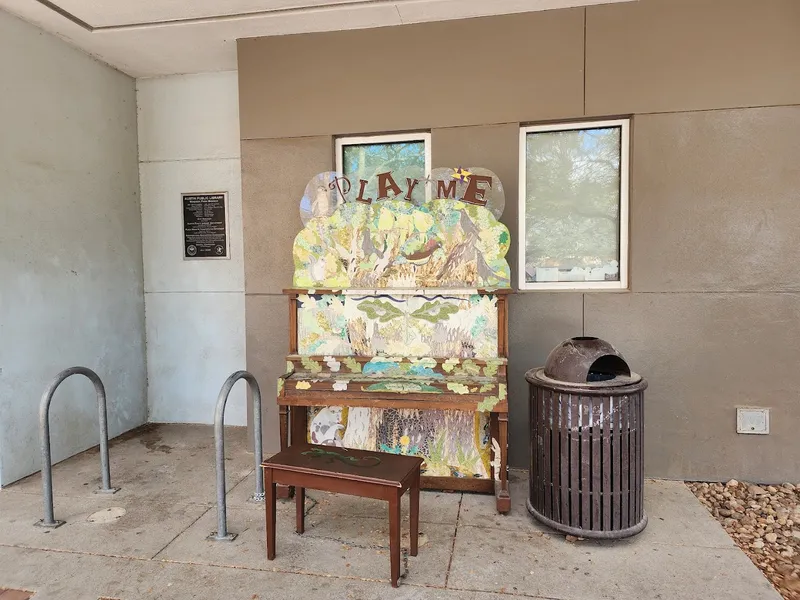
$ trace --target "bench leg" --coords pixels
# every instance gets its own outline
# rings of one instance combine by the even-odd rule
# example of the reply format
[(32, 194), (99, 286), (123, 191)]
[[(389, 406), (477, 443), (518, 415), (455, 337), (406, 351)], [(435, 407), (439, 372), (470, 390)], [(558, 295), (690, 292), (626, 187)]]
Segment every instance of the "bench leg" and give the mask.
[(401, 509), (400, 495), (399, 491), (389, 500), (390, 549), (391, 569), (391, 581), (392, 587), (398, 587), (398, 582), (400, 574), (400, 523)]
[(410, 492), (410, 554), (412, 556), (417, 556), (418, 552), (419, 522), (420, 477), (420, 473), (418, 470), (413, 482), (409, 492)]
[(304, 515), (305, 493), (305, 488), (295, 486), (296, 516), (296, 531), (299, 535), (304, 533)]
[(276, 552), (276, 487), (274, 482), (272, 469), (264, 468), (265, 480), (265, 488), (266, 534), (267, 560), (274, 560)]

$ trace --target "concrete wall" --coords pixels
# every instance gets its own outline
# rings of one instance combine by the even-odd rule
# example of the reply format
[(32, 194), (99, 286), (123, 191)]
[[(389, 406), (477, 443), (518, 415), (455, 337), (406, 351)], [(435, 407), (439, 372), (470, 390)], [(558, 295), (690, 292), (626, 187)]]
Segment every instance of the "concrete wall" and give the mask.
[[(646, 396), (646, 473), (656, 477), (715, 479), (734, 477), (766, 481), (796, 480), (800, 474), (800, 386), (794, 373), (800, 361), (800, 285), (796, 232), (800, 223), (800, 35), (800, 4), (793, 0), (643, 0), (631, 3), (389, 28), (243, 40), (239, 41), (239, 76), (243, 177), (248, 367), (273, 379), (281, 369), (286, 348), (286, 320), (273, 315), (286, 307), (279, 290), (291, 283), (291, 240), (300, 227), (297, 205), (310, 175), (332, 167), (332, 137), (400, 130), (432, 130), (433, 165), (477, 164), (494, 170), (503, 180), (508, 198), (504, 222), (517, 234), (518, 129), (521, 124), (595, 116), (632, 116), (630, 289), (624, 292), (584, 293), (520, 292), (510, 299), (511, 464), (527, 465), (529, 430), (525, 370), (540, 365), (557, 342), (574, 335), (596, 335), (610, 340), (651, 383)], [(735, 405), (758, 405), (772, 408), (772, 431), (767, 437), (735, 434)]]
[[(0, 320), (0, 485), (7, 484), (40, 469), (38, 410), (40, 397), (49, 381), (61, 370), (78, 364), (94, 369), (103, 380), (107, 391), (109, 431), (113, 437), (146, 421), (145, 384), (144, 314), (134, 80), (0, 10), (0, 72), (4, 76), (0, 93)], [(50, 411), (53, 459), (58, 461), (98, 443), (96, 400), (91, 384), (84, 378), (72, 377), (58, 388)]]
[[(137, 80), (137, 90), (146, 319), (149, 421), (212, 423), (217, 394), (229, 374), (245, 367), (244, 288), (241, 205), (241, 177), (237, 75), (233, 72)], [(181, 192), (228, 191), (229, 260), (183, 260)], [(238, 383), (231, 394), (226, 411), (226, 424), (245, 425), (247, 418), (244, 383)]]

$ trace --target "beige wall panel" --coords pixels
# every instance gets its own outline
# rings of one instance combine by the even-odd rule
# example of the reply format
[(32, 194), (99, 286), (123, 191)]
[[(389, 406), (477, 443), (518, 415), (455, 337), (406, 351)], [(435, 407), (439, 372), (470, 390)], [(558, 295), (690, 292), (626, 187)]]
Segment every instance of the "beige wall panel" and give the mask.
[[(800, 362), (800, 295), (796, 294), (597, 294), (585, 296), (586, 333), (611, 341), (626, 358), (632, 369), (646, 377), (651, 385), (645, 393), (645, 468), (648, 477), (724, 480), (731, 478), (765, 482), (796, 481), (800, 462), (800, 436), (797, 431), (800, 416), (796, 380), (797, 366)], [(768, 436), (736, 434), (736, 405), (771, 407), (771, 431)]]
[(485, 167), (495, 172), (503, 184), (506, 201), (504, 213), (500, 220), (509, 228), (511, 235), (511, 246), (506, 258), (511, 266), (512, 274), (512, 285), (516, 285), (517, 248), (516, 243), (518, 204), (518, 155), (519, 123), (511, 123), (501, 125), (434, 129), (431, 134), (432, 156), (432, 163), (434, 167), (446, 166), (451, 167)]
[(247, 139), (359, 133), (572, 117), (583, 114), (583, 9), (570, 9), (382, 28), (246, 39), (238, 41), (241, 137)]
[(795, 0), (644, 0), (636, 2), (587, 7), (586, 31), (586, 115), (663, 112), (701, 109), (800, 103), (800, 3)]
[(800, 225), (800, 160), (800, 106), (635, 116), (632, 171), (631, 219), (632, 285), (633, 291), (735, 291), (800, 290), (800, 246), (797, 236)]
[[(245, 295), (246, 344), (246, 369), (256, 377), (262, 394), (263, 444), (265, 456), (280, 450), (278, 411), (276, 401), (277, 378), (286, 372), (285, 365), (288, 352), (289, 328), (288, 329), (289, 301), (284, 295)], [(252, 403), (248, 400), (248, 428), (252, 428)]]
[(332, 169), (333, 156), (332, 141), (328, 136), (310, 138), (242, 141), (242, 186), (245, 286), (246, 293), (278, 293), (292, 285), (293, 271), (292, 247), (295, 236), (302, 228), (299, 212), (299, 206), (306, 184), (316, 174)]
[(529, 388), (524, 376), (526, 371), (532, 368), (543, 366), (550, 351), (567, 338), (583, 335), (583, 296), (579, 293), (528, 292), (515, 294), (510, 297), (509, 324), (509, 407), (510, 464), (515, 467), (530, 468), (529, 442), (530, 438), (529, 405)]

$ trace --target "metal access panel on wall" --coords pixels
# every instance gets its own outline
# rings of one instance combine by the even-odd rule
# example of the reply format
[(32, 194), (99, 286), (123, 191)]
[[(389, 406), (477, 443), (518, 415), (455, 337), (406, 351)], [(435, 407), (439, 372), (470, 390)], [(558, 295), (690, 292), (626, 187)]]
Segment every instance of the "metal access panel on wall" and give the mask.
[(737, 433), (742, 434), (757, 434), (764, 435), (769, 434), (769, 408), (755, 407), (737, 407)]
[(181, 193), (182, 201), (183, 243), (183, 260), (210, 259), (229, 259), (227, 216), (227, 192), (212, 192), (208, 193)]

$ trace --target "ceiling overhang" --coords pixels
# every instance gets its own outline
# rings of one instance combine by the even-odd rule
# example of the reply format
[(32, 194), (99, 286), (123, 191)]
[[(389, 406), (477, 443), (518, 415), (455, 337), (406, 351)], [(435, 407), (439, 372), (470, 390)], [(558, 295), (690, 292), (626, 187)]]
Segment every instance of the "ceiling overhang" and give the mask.
[(145, 77), (236, 69), (236, 40), (243, 38), (389, 26), (562, 8), (629, 0), (227, 0), (223, 3), (215, 0), (37, 0), (0, 0), (0, 7), (43, 29), (60, 37), (104, 62), (134, 77)]

